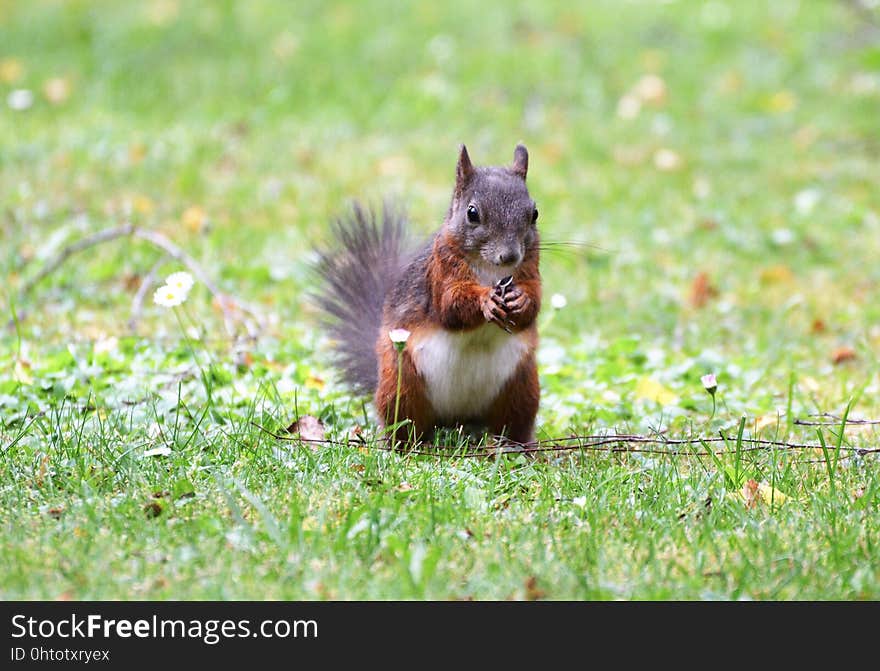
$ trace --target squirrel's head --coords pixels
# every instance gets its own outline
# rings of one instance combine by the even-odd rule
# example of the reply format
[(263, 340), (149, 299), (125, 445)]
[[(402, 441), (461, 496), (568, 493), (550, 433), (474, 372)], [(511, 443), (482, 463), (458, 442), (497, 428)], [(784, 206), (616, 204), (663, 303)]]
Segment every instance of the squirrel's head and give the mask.
[(465, 145), (461, 146), (456, 171), (456, 183), (446, 225), (470, 260), (472, 267), (483, 275), (499, 278), (510, 274), (537, 245), (538, 239), (537, 225), (538, 211), (528, 192), (526, 181), (528, 165), (528, 153), (526, 147), (520, 144), (515, 147), (513, 163), (510, 167), (476, 167), (472, 164)]

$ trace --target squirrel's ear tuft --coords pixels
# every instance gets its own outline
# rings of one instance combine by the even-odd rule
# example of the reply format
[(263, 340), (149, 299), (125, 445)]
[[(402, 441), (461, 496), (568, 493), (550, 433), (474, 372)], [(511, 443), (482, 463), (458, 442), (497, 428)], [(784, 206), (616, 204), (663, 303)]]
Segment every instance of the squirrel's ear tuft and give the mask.
[(460, 152), (456, 168), (456, 191), (460, 192), (470, 180), (473, 176), (475, 172), (474, 166), (471, 162), (466, 146), (463, 143), (460, 148)]
[(521, 144), (518, 144), (515, 149), (512, 170), (514, 173), (520, 176), (524, 179), (526, 178), (528, 167), (528, 152), (525, 146)]

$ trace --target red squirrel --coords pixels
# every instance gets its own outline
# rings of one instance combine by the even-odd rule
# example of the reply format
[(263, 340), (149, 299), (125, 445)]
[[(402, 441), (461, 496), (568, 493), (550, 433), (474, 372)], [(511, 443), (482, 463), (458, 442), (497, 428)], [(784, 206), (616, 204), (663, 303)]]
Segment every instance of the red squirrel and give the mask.
[(532, 441), (540, 393), (536, 362), (537, 335), (536, 320), (541, 304), (539, 256), (538, 210), (527, 189), (528, 149), (517, 144), (511, 167), (474, 167), (463, 144), (457, 162), (453, 195), (442, 227), (420, 251), (407, 253), (405, 217), (386, 208), (381, 216), (355, 205), (351, 216), (336, 222), (333, 231), (339, 248), (319, 251), (318, 271), (324, 282), (318, 300), (336, 344), (337, 361), (345, 380), (361, 391), (373, 394), (382, 425), (393, 425), (398, 391), (398, 353), (388, 333), (395, 328), (411, 332), (404, 346), (397, 422), (410, 420), (396, 431), (395, 440), (424, 439), (437, 427), (477, 424), (520, 444)]

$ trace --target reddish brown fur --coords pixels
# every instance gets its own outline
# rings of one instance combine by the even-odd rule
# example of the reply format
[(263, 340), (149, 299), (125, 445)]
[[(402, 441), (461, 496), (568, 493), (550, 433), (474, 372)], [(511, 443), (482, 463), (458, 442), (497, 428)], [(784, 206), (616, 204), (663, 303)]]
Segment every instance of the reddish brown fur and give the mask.
[[(375, 397), (379, 415), (386, 425), (393, 424), (397, 386), (397, 370), (398, 354), (387, 335), (391, 329), (402, 328), (409, 330), (411, 335), (404, 352), (398, 419), (410, 418), (412, 424), (397, 431), (396, 440), (425, 437), (434, 426), (436, 418), (426, 393), (423, 380), (416, 369), (409, 352), (411, 345), (435, 329), (472, 330), (487, 323), (485, 306), (494, 288), (480, 285), (470, 265), (451, 235), (444, 231), (437, 236), (427, 264), (427, 280), (429, 299), (427, 309), (405, 323), (392, 323), (391, 311), (386, 309), (377, 345), (379, 360), (379, 382)], [(507, 313), (515, 325), (510, 327), (514, 333), (529, 332), (529, 346), (516, 371), (500, 392), (484, 420), (492, 433), (505, 433), (512, 441), (527, 442), (532, 439), (540, 392), (535, 357), (537, 342), (536, 317), (540, 308), (541, 292), (537, 245), (527, 252), (513, 276), (518, 308)]]

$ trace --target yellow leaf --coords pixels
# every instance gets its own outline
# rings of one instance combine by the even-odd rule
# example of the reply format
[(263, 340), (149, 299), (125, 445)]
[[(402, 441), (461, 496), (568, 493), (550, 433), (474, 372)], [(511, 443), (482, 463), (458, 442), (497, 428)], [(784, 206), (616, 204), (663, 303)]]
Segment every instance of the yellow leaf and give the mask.
[(131, 206), (134, 212), (144, 215), (148, 215), (152, 213), (154, 209), (154, 203), (149, 197), (139, 194), (132, 197), (131, 202)]
[(24, 73), (24, 68), (20, 60), (13, 58), (5, 58), (0, 61), (0, 82), (9, 84), (18, 81)]
[(757, 418), (755, 425), (755, 431), (757, 432), (769, 426), (775, 427), (780, 421), (779, 415), (775, 413), (767, 414)]
[(758, 491), (764, 503), (770, 505), (771, 501), (775, 505), (783, 504), (787, 500), (788, 496), (764, 482), (763, 482), (759, 484)]
[(183, 213), (181, 219), (184, 226), (194, 232), (200, 232), (207, 226), (208, 220), (205, 212), (200, 206), (190, 206)]
[(139, 163), (147, 156), (147, 146), (142, 142), (134, 142), (129, 148), (129, 159), (130, 163), (135, 164)]
[(668, 405), (677, 402), (678, 398), (676, 394), (651, 377), (643, 377), (638, 381), (635, 392), (637, 398), (650, 400), (663, 405)]
[(793, 271), (786, 265), (778, 264), (764, 268), (760, 272), (760, 279), (762, 283), (767, 284), (790, 283), (794, 278)]
[(794, 109), (797, 105), (798, 101), (796, 96), (790, 91), (786, 90), (782, 90), (770, 97), (768, 104), (770, 111), (774, 113), (785, 113)]
[(744, 483), (739, 493), (744, 500), (747, 508), (756, 508), (759, 504), (774, 505), (782, 505), (789, 497), (765, 482), (759, 483), (752, 479)]
[(325, 385), (325, 381), (321, 378), (313, 375), (309, 375), (305, 380), (305, 384), (306, 388), (317, 390), (323, 389)]

